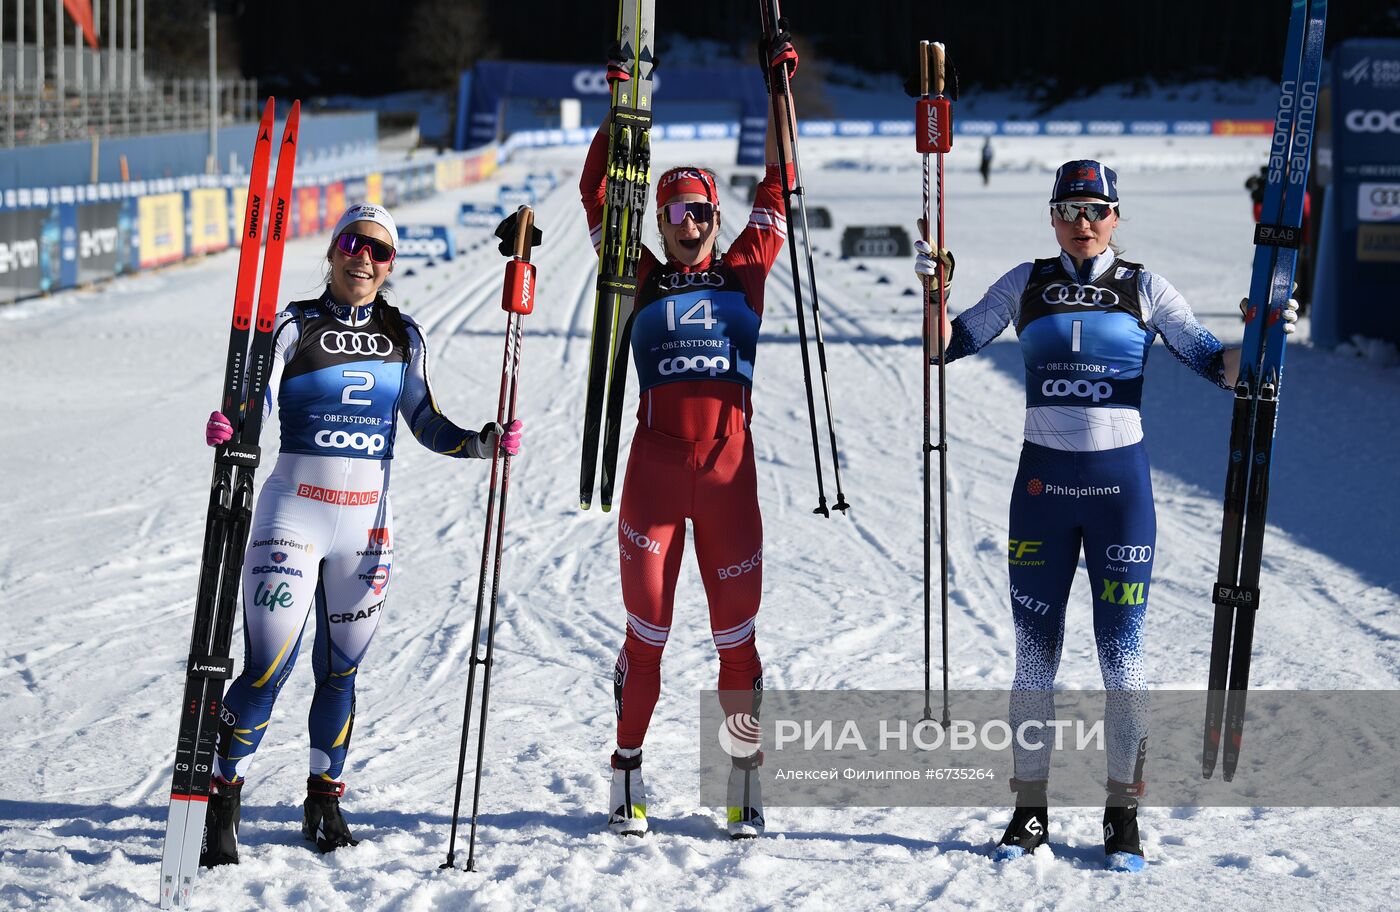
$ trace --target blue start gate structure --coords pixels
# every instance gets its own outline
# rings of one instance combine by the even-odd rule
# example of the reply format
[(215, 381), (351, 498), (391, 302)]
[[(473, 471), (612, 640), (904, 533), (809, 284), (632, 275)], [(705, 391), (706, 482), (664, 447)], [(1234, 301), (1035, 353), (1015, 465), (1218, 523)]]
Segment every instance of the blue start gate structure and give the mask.
[[(603, 67), (596, 65), (549, 64), (483, 60), (460, 76), (455, 147), (460, 150), (500, 141), (505, 104), (508, 99), (606, 101), (610, 94)], [(730, 66), (702, 67), (669, 67), (657, 76), (652, 88), (658, 102), (655, 110), (663, 114), (667, 102), (734, 102), (740, 109), (737, 165), (763, 165), (768, 102), (761, 79), (754, 67)]]

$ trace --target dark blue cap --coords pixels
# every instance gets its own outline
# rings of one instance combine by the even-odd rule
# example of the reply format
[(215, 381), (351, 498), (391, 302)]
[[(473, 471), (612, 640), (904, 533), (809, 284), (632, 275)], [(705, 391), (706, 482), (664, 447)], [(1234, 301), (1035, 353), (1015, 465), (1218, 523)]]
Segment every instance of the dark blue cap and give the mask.
[(1118, 202), (1116, 173), (1111, 169), (1094, 160), (1078, 160), (1065, 163), (1057, 171), (1051, 203), (1075, 197), (1094, 197), (1110, 202)]

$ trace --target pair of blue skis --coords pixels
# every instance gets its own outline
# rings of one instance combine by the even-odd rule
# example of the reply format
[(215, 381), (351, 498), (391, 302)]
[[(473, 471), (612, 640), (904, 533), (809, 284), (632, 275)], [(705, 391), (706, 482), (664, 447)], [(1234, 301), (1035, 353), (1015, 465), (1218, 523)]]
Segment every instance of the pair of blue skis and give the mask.
[(1271, 142), (1267, 186), (1254, 240), (1256, 247), (1230, 437), (1230, 459), (1226, 477), (1219, 571), (1213, 594), (1215, 609), (1203, 750), (1203, 777), (1211, 778), (1223, 746), (1223, 779), (1231, 781), (1237, 768), (1242, 737), (1255, 619), (1259, 604), (1259, 583), (1273, 444), (1282, 379), (1286, 336), (1282, 316), (1290, 296), (1303, 231), (1302, 220), (1313, 141), (1328, 0), (1293, 0), (1279, 101)]

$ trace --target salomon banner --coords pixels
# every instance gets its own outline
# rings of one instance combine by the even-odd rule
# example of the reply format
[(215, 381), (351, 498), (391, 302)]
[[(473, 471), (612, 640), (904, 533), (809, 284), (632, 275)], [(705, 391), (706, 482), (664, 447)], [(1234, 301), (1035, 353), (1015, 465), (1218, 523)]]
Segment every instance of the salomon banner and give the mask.
[(1400, 285), (1400, 39), (1364, 39), (1344, 42), (1334, 50), (1331, 62), (1330, 128), (1332, 184), (1325, 197), (1312, 318), (1312, 339), (1319, 345), (1334, 346), (1358, 336), (1400, 343), (1400, 309), (1378, 305), (1394, 299), (1394, 289)]
[(81, 285), (112, 278), (119, 273), (120, 254), (123, 250), (119, 228), (120, 214), (123, 202), (104, 202), (87, 204), (76, 207), (77, 249), (77, 283)]

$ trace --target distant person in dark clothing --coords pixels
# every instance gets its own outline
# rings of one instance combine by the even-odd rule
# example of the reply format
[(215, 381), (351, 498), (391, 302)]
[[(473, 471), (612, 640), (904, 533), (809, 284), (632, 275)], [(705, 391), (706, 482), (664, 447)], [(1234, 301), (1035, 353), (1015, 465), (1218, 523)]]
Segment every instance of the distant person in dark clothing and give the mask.
[(984, 186), (989, 185), (989, 180), (992, 162), (994, 157), (994, 152), (989, 136), (984, 141), (981, 152), (981, 158), (980, 171), (983, 181)]

